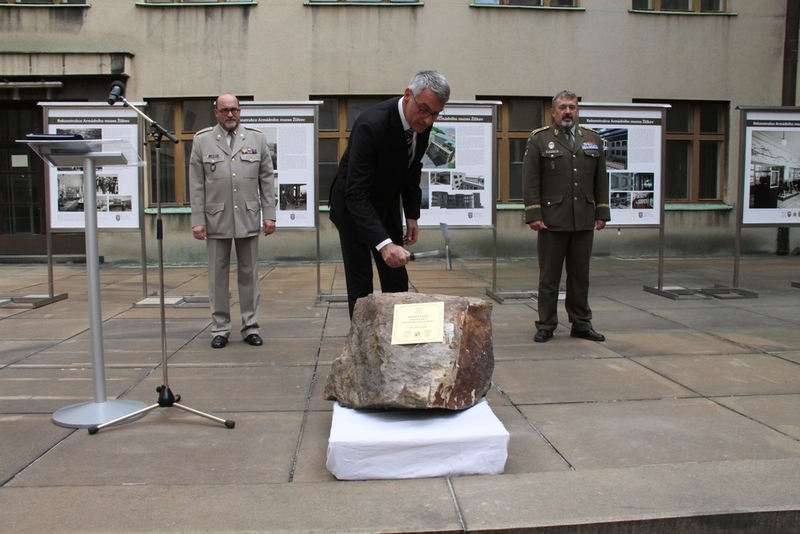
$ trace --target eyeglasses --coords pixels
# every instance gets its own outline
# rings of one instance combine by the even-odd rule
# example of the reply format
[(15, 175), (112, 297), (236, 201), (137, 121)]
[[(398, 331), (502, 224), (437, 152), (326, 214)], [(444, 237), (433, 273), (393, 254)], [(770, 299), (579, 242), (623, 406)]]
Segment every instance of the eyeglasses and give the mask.
[(240, 113), (241, 109), (242, 108), (225, 108), (223, 109), (217, 109), (217, 111), (223, 115), (228, 115), (229, 113), (233, 113), (234, 115)]
[(429, 109), (420, 107), (420, 106), (412, 92), (412, 98), (417, 106), (419, 115), (425, 118), (430, 117), (437, 118), (440, 114), (440, 112), (433, 112)]

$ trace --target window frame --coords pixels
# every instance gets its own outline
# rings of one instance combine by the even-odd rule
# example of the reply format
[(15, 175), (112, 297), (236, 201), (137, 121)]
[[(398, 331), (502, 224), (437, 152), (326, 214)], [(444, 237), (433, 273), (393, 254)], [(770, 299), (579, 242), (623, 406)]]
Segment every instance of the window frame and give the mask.
[[(676, 107), (675, 104), (690, 105), (689, 132), (671, 132), (667, 130), (668, 118), (665, 126), (665, 140), (667, 144), (671, 142), (689, 142), (686, 183), (687, 198), (667, 198), (666, 194), (667, 188), (665, 183), (665, 204), (711, 204), (724, 203), (727, 179), (727, 156), (729, 152), (730, 126), (729, 116), (730, 102), (726, 101), (706, 100), (676, 100), (634, 99), (634, 103), (668, 104), (673, 106), (667, 110), (667, 114)], [(705, 142), (711, 142), (718, 143), (719, 148), (717, 156), (717, 198), (706, 198), (700, 196), (701, 186), (701, 145)], [(718, 113), (719, 126), (717, 133), (704, 133), (701, 129), (701, 107), (710, 104), (715, 104), (719, 106)]]
[(709, 15), (735, 15), (736, 13), (732, 12), (730, 0), (718, 0), (721, 4), (721, 10), (702, 10), (702, 4), (703, 0), (688, 0), (691, 4), (690, 9), (686, 10), (662, 8), (662, 0), (646, 0), (650, 6), (648, 8), (634, 7), (634, 0), (631, 0), (631, 8), (628, 10), (633, 13), (643, 13), (647, 14), (651, 13), (679, 15), (686, 14)]

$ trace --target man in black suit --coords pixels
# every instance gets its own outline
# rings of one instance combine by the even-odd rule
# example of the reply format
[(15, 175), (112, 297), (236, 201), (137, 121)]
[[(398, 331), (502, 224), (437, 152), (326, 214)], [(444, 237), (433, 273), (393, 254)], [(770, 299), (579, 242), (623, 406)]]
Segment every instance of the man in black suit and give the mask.
[[(330, 218), (339, 231), (343, 257), (350, 315), (352, 317), (356, 299), (373, 293), (373, 276), (370, 255), (374, 258), (383, 292), (403, 292), (408, 290), (408, 277), (405, 267), (410, 257), (403, 247), (417, 242), (421, 199), (420, 176), (422, 167), (421, 160), (426, 150), (432, 125), (449, 99), (450, 89), (447, 80), (437, 71), (422, 71), (415, 76), (401, 97), (395, 97), (374, 106), (363, 112), (354, 123), (349, 140), (330, 191)], [(406, 220), (405, 234), (403, 228), (403, 213)]]

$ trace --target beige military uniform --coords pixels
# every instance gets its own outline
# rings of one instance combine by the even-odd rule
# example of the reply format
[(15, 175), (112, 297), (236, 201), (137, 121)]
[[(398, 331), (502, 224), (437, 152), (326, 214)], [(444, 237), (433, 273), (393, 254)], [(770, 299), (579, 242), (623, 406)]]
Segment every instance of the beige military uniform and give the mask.
[(275, 181), (271, 156), (263, 132), (255, 128), (239, 126), (235, 132), (236, 138), (232, 147), (226, 131), (218, 125), (200, 131), (195, 136), (190, 161), (189, 176), (192, 211), (192, 226), (206, 225), (207, 249), (209, 265), (209, 295), (212, 314), (212, 336), (221, 335), (228, 338), (231, 328), (229, 289), (230, 247), (235, 244), (237, 259), (237, 279), (242, 320), (242, 337), (259, 332), (258, 317), (260, 302), (257, 267), (258, 259), (258, 238), (264, 220), (276, 220)]

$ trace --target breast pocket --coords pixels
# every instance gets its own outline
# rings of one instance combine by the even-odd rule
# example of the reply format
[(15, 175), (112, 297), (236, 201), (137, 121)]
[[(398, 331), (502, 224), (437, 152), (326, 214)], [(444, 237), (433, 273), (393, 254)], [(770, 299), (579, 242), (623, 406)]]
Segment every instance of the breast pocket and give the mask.
[(221, 157), (205, 156), (203, 159), (203, 163), (206, 179), (216, 179), (223, 178), (226, 174), (221, 167), (224, 165), (224, 161)]
[(246, 154), (242, 153), (240, 156), (244, 178), (257, 179), (259, 175), (260, 163), (261, 159), (259, 154)]
[(542, 165), (543, 167), (542, 172), (544, 176), (550, 176), (562, 174), (564, 173), (564, 165), (568, 164), (563, 157), (564, 152), (560, 152), (549, 154), (544, 154), (542, 157)]
[(600, 155), (599, 151), (591, 150), (584, 150), (585, 171), (587, 175), (588, 174), (593, 175), (595, 172), (599, 161)]

